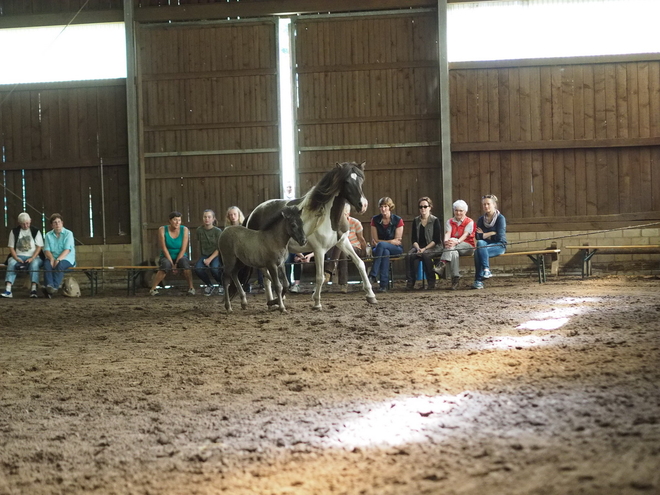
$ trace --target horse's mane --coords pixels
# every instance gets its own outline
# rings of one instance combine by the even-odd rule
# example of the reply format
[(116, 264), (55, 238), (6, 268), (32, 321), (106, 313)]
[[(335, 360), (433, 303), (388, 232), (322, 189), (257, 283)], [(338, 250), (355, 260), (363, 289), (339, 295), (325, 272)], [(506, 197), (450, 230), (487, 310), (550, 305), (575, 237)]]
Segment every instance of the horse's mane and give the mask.
[(265, 220), (263, 226), (258, 230), (268, 230), (272, 228), (280, 221), (284, 220), (284, 216), (282, 214), (282, 210), (277, 210), (277, 211), (270, 216), (270, 217)]
[(325, 174), (321, 180), (311, 189), (304, 195), (301, 207), (302, 208), (317, 212), (323, 208), (332, 198), (338, 194), (342, 187), (343, 183), (352, 172), (356, 172), (364, 178), (364, 173), (358, 164), (354, 162), (346, 162), (338, 164)]

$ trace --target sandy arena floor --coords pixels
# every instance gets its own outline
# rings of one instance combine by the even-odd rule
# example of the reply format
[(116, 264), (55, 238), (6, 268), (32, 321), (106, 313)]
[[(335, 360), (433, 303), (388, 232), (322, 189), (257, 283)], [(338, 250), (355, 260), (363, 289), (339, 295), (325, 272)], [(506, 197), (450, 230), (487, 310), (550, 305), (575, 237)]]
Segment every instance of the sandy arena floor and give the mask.
[(605, 278), (586, 280), (559, 278), (541, 286), (532, 279), (495, 277), (484, 291), (463, 290), (405, 291), (397, 284), (397, 290), (379, 296), (379, 306), (369, 306), (356, 286), (350, 294), (324, 292), (324, 312), (311, 311), (311, 292), (287, 297), (288, 314), (267, 312), (263, 294), (249, 295), (249, 309), (226, 316), (221, 297), (186, 297), (177, 289), (153, 299), (143, 290), (134, 298), (120, 292), (76, 299), (31, 300), (18, 289), (14, 299), (0, 302), (0, 494), (316, 494), (660, 494), (660, 281), (656, 278)]

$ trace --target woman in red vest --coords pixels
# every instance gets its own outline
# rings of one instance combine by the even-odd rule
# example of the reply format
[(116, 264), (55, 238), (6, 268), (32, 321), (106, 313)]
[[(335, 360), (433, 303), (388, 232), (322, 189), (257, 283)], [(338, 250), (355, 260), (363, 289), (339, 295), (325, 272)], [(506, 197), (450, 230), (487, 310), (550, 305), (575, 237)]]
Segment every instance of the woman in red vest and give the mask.
[(459, 260), (459, 256), (469, 256), (473, 254), (475, 246), (475, 238), (476, 230), (474, 221), (467, 216), (468, 206), (466, 202), (462, 200), (457, 200), (453, 205), (453, 212), (454, 216), (446, 222), (444, 240), (444, 251), (441, 257), (441, 260), (435, 270), (441, 276), (447, 276), (446, 271), (448, 266), (451, 272), (451, 286), (452, 290), (457, 290), (459, 285), (460, 277), (459, 269), (460, 265)]

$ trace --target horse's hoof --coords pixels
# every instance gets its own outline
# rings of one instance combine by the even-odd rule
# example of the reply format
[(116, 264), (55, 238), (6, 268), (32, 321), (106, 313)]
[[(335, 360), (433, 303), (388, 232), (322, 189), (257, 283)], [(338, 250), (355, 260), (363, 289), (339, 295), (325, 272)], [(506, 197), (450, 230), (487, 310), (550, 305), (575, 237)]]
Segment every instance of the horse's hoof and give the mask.
[(279, 312), (283, 313), (287, 313), (289, 312), (285, 309), (287, 308), (282, 307), (278, 309), (281, 311)]
[(371, 304), (377, 305), (378, 303), (378, 302), (375, 296), (373, 297), (368, 297), (366, 298), (368, 303)]
[(279, 304), (277, 300), (278, 299), (275, 299), (267, 301), (267, 306), (270, 306), (268, 307), (279, 305)]
[(233, 310), (232, 309), (228, 309), (227, 308), (226, 313), (229, 314), (233, 313)]
[(320, 311), (322, 311), (322, 305), (320, 304), (313, 306), (313, 310)]
[(246, 305), (248, 304), (241, 304), (241, 306), (242, 310), (246, 310), (248, 306)]

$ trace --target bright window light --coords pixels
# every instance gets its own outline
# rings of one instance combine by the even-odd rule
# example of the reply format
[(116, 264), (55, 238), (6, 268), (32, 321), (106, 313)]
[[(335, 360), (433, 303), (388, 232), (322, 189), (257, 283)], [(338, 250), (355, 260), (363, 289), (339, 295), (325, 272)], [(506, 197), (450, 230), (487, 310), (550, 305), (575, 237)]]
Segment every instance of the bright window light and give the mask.
[(448, 57), (450, 62), (499, 60), (629, 54), (660, 53), (660, 39), (657, 28), (657, 21), (660, 17), (660, 0), (527, 0), (517, 1), (454, 3), (448, 5)]
[(0, 51), (0, 84), (8, 84), (125, 78), (127, 73), (126, 66), (126, 52), (124, 23), (100, 23), (95, 24), (7, 29), (0, 29), (0, 47), (12, 47)]

